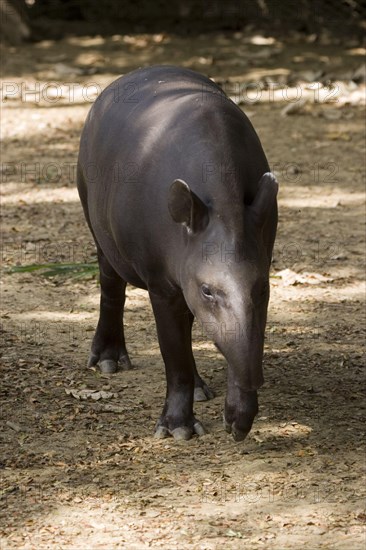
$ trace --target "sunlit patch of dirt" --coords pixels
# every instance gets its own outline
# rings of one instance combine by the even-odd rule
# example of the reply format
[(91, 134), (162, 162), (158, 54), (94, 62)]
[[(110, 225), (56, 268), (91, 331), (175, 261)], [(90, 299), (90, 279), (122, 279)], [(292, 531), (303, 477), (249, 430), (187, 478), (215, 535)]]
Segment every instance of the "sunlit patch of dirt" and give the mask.
[[(2, 488), (3, 514), (1, 523), (2, 547), (12, 549), (158, 548), (210, 550), (248, 548), (307, 548), (362, 549), (364, 540), (364, 402), (362, 398), (364, 335), (364, 114), (360, 99), (364, 90), (362, 82), (350, 84), (361, 59), (355, 48), (283, 41), (251, 34), (216, 34), (187, 38), (157, 35), (70, 38), (30, 45), (8, 52), (4, 66), (2, 134), (2, 195), (3, 237), (1, 397)], [(280, 220), (273, 265), (272, 290), (264, 362), (266, 383), (260, 393), (260, 413), (246, 442), (237, 444), (223, 431), (222, 416), (226, 381), (225, 362), (197, 325), (194, 330), (194, 350), (200, 372), (217, 394), (212, 401), (196, 404), (195, 411), (210, 433), (183, 443), (151, 437), (165, 396), (164, 368), (157, 341), (153, 315), (145, 292), (128, 287), (125, 319), (127, 344), (136, 369), (109, 377), (85, 366), (98, 315), (99, 289), (96, 279), (44, 278), (37, 273), (9, 274), (6, 267), (38, 263), (95, 261), (95, 252), (75, 190), (75, 167), (80, 131), (88, 111), (99, 91), (120, 74), (139, 66), (158, 63), (182, 64), (214, 77), (248, 114), (258, 132), (271, 165), (280, 183)], [(279, 85), (300, 86), (310, 96), (312, 78), (326, 80), (327, 70), (334, 81), (343, 82), (337, 104), (308, 101), (300, 110), (285, 114), (286, 100), (268, 95), (268, 83), (274, 79)], [(316, 285), (276, 277), (276, 273), (287, 270), (320, 274)], [(242, 85), (253, 80), (267, 84), (259, 103), (252, 100)], [(99, 399), (76, 397), (86, 390)]]

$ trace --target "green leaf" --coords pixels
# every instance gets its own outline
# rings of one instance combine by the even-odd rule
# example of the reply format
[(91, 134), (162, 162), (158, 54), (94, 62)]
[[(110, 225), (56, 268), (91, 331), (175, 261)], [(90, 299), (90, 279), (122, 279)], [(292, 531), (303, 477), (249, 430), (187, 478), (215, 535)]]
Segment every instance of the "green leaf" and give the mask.
[(59, 263), (47, 263), (45, 264), (33, 264), (22, 266), (13, 266), (6, 271), (11, 274), (16, 273), (32, 273), (36, 271), (42, 271), (41, 275), (46, 277), (63, 276), (82, 278), (88, 276), (93, 276), (98, 274), (98, 263), (69, 263), (65, 264)]

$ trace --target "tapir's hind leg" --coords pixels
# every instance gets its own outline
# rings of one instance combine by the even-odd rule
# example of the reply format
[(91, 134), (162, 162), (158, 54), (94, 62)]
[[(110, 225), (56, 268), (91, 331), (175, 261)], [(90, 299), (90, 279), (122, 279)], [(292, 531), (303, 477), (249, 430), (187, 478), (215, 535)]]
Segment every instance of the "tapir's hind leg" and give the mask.
[(101, 250), (98, 246), (98, 253), (101, 289), (100, 308), (100, 315), (99, 320), (92, 344), (91, 351), (88, 363), (88, 367), (99, 364), (100, 370), (105, 373), (115, 373), (118, 369), (118, 362), (123, 369), (131, 369), (131, 363), (126, 349), (123, 326), (123, 312), (125, 300), (125, 295), (126, 283), (116, 272), (109, 263)]
[[(194, 401), (198, 402), (201, 401), (205, 401), (211, 399), (215, 397), (215, 393), (204, 381), (200, 376), (197, 370), (196, 364), (192, 353), (193, 364), (194, 368)], [(190, 325), (190, 329), (192, 332), (193, 321), (194, 323), (194, 318), (193, 314), (189, 311), (188, 313)]]
[(100, 370), (105, 373), (115, 373), (118, 369), (118, 363), (125, 369), (131, 369), (131, 363), (126, 349), (123, 326), (123, 312), (125, 300), (125, 295), (126, 283), (116, 272), (110, 264), (101, 249), (95, 236), (89, 215), (87, 193), (87, 186), (80, 163), (78, 161), (77, 170), (77, 185), (86, 220), (94, 239), (97, 248), (100, 276), (101, 293), (100, 304), (100, 315), (99, 320), (92, 344), (91, 351), (88, 362), (88, 367), (94, 366), (99, 363)]

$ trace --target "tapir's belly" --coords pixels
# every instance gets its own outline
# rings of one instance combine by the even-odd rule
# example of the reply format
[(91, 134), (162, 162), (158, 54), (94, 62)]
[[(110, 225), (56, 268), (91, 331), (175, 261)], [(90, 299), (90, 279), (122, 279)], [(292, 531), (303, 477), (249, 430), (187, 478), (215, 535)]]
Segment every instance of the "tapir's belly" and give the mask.
[(147, 289), (147, 284), (139, 267), (141, 264), (136, 254), (136, 250), (132, 242), (124, 241), (118, 238), (118, 243), (106, 229), (101, 226), (100, 221), (91, 219), (91, 223), (95, 237), (100, 248), (110, 264), (122, 279), (128, 283), (138, 288)]

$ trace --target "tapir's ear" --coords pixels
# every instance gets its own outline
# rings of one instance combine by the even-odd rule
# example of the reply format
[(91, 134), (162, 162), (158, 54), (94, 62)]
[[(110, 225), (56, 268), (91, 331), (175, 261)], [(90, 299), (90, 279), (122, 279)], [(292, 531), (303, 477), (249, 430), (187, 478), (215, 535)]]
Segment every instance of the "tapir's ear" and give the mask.
[(208, 220), (208, 208), (194, 192), (190, 188), (187, 183), (180, 179), (176, 179), (172, 184), (169, 191), (168, 206), (172, 219), (176, 222), (185, 225), (190, 232), (195, 233), (202, 230), (207, 226)]
[(262, 227), (264, 224), (275, 204), (275, 200), (278, 192), (278, 183), (275, 177), (271, 172), (266, 172), (261, 178), (258, 185), (258, 189), (255, 197), (250, 207), (250, 209), (255, 217), (257, 224)]

